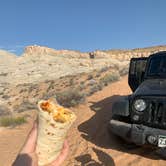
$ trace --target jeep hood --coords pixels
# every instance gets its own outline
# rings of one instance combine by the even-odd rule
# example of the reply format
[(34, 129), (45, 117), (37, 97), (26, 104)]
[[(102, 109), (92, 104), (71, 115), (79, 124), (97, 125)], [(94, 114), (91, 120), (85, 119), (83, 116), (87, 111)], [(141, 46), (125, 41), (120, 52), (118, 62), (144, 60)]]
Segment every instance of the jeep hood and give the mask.
[(146, 80), (143, 82), (141, 84), (136, 90), (134, 93), (134, 95), (157, 95), (166, 96), (166, 80), (164, 79), (149, 79), (147, 80)]

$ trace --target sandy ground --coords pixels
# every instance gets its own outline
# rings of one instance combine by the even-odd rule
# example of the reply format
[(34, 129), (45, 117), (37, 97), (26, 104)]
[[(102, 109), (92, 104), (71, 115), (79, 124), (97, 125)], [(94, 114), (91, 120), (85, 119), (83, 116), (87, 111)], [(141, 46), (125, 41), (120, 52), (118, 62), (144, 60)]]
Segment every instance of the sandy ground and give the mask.
[[(70, 147), (70, 152), (67, 159), (63, 164), (63, 166), (166, 166), (166, 161), (160, 158), (157, 154), (155, 150), (149, 148), (141, 147), (134, 149), (130, 149), (126, 148), (124, 141), (120, 140), (115, 136), (108, 133), (107, 129), (107, 125), (109, 120), (111, 116), (111, 111), (112, 103), (116, 100), (122, 96), (127, 95), (132, 92), (128, 86), (127, 81), (127, 77), (124, 77), (123, 79), (106, 87), (102, 90), (87, 98), (87, 102), (86, 103), (75, 108), (72, 109), (77, 115), (77, 119), (67, 136)], [(32, 126), (32, 120), (30, 120), (30, 125), (26, 124), (14, 129), (0, 130), (0, 166), (10, 166), (12, 162), (18, 153), (22, 146)]]
[(33, 125), (33, 123), (36, 118), (36, 111), (31, 111), (26, 113), (28, 115), (29, 115), (27, 119), (27, 123), (24, 124), (20, 126), (14, 127), (16, 128), (0, 128), (0, 166), (11, 166), (11, 165), (15, 159), (17, 155), (20, 151), (25, 142), (28, 135)]

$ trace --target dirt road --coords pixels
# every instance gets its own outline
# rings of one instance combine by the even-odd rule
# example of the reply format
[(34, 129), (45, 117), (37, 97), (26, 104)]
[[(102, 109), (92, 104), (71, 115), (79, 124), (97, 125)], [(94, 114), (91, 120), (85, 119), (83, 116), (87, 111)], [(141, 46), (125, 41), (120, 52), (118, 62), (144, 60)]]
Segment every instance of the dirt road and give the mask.
[[(68, 140), (70, 147), (70, 152), (67, 159), (63, 164), (63, 166), (166, 166), (166, 161), (161, 159), (154, 150), (146, 148), (140, 148), (129, 150), (124, 146), (124, 142), (118, 139), (114, 135), (110, 135), (107, 130), (107, 125), (109, 120), (111, 116), (111, 111), (112, 103), (120, 97), (124, 95), (131, 93), (130, 89), (127, 83), (127, 76), (118, 81), (106, 87), (102, 90), (87, 98), (86, 103), (78, 106), (72, 110), (77, 114), (77, 119), (75, 123), (68, 134)], [(25, 126), (19, 128), (21, 129), (12, 129), (12, 132), (9, 136), (9, 131), (4, 130), (0, 132), (0, 166), (9, 166), (12, 161), (16, 155), (23, 143), (20, 143), (24, 141), (29, 130), (32, 126), (32, 123), (29, 127)], [(5, 162), (3, 161), (8, 160)]]

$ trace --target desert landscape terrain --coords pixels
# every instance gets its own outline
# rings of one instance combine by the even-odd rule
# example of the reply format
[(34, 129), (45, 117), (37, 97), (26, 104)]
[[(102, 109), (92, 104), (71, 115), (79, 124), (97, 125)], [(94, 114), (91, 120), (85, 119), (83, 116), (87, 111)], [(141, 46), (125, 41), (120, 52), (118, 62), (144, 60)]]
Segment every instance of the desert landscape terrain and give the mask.
[(38, 46), (30, 46), (25, 48), (23, 55), (19, 57), (15, 55), (2, 50), (0, 52), (0, 101), (0, 118), (13, 117), (25, 117), (27, 123), (6, 127), (1, 124), (0, 131), (0, 166), (10, 166), (15, 159), (24, 143), (32, 127), (34, 121), (37, 115), (37, 109), (36, 104), (39, 99), (56, 97), (59, 103), (72, 109), (77, 114), (77, 119), (70, 130), (67, 136), (70, 148), (70, 152), (67, 159), (62, 166), (122, 166), (143, 166), (162, 166), (166, 165), (166, 161), (162, 159), (157, 150), (143, 147), (138, 147), (135, 149), (130, 149), (126, 147), (124, 142), (108, 132), (107, 125), (111, 116), (111, 110), (112, 104), (122, 96), (127, 95), (131, 93), (128, 83), (127, 77), (129, 61), (131, 57), (145, 57), (155, 52), (166, 50), (166, 46), (160, 46), (149, 48), (126, 50), (119, 50), (95, 51), (91, 53), (82, 53), (77, 51), (65, 50), (55, 50), (50, 48)]

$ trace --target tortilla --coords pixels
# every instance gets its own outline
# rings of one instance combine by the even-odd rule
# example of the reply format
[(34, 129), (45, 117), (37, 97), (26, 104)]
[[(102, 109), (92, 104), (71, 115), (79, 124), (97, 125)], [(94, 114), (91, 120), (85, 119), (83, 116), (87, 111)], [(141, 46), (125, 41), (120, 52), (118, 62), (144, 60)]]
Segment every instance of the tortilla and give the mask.
[(38, 165), (41, 166), (49, 164), (51, 162), (56, 159), (56, 158), (60, 153), (62, 149), (64, 140), (68, 130), (75, 120), (76, 119), (76, 115), (69, 109), (63, 107), (51, 100), (42, 100), (38, 102), (38, 110), (39, 108), (38, 119), (39, 122), (38, 127), (38, 136), (37, 141), (36, 152), (38, 156)]

